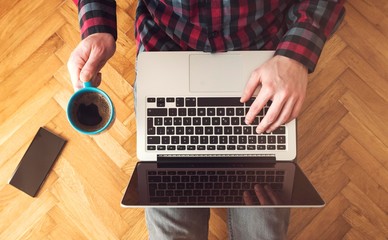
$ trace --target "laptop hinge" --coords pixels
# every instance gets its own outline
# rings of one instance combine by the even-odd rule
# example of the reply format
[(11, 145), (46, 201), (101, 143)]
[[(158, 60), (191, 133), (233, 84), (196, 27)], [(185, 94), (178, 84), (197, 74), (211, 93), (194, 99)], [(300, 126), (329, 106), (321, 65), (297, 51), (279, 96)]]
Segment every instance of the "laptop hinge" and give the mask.
[(224, 162), (228, 163), (232, 162), (249, 163), (276, 163), (276, 158), (274, 154), (226, 154), (228, 155), (222, 154), (166, 154), (157, 155), (157, 162), (177, 162), (181, 163), (183, 162), (187, 163), (190, 162), (201, 163), (199, 162), (206, 163), (219, 163)]

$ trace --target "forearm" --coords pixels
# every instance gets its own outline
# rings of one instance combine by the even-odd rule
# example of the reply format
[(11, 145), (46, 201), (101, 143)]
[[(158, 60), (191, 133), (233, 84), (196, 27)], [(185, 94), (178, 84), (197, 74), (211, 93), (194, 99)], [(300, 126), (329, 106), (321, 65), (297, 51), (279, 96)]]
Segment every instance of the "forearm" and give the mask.
[(345, 0), (329, 0), (325, 1), (321, 0), (302, 0), (290, 7), (286, 20), (287, 22), (288, 30), (279, 44), (275, 54), (285, 56), (295, 60), (303, 64), (308, 68), (309, 72), (313, 72), (317, 63), (324, 45), (330, 35), (334, 33), (341, 21), (344, 15), (344, 9), (343, 5)]
[(110, 33), (117, 41), (117, 27), (116, 6), (116, 2), (113, 0), (72, 0), (78, 7), (78, 17), (80, 25), (82, 39), (84, 39), (90, 35), (96, 33)]

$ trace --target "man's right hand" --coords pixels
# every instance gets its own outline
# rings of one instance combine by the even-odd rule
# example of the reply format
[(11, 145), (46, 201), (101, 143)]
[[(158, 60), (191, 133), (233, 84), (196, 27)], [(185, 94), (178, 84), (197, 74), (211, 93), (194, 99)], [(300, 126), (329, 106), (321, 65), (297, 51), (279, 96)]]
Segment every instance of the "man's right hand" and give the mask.
[(116, 44), (114, 39), (112, 35), (107, 33), (97, 33), (89, 36), (82, 40), (78, 45), (72, 52), (68, 61), (67, 66), (69, 71), (72, 84), (75, 91), (83, 88), (83, 83), (86, 82), (91, 81), (93, 86), (98, 86), (101, 82), (101, 75), (100, 71), (105, 64), (113, 55), (116, 49)]

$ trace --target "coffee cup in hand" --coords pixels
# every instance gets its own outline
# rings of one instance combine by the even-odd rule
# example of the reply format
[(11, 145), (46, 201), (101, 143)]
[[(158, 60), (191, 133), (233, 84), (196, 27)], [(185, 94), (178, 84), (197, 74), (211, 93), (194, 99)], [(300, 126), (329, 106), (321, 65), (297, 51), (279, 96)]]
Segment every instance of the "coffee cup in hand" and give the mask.
[(108, 129), (112, 125), (114, 121), (115, 115), (114, 107), (112, 101), (106, 93), (100, 89), (93, 87), (90, 82), (85, 82), (85, 87), (79, 90), (73, 94), (69, 101), (67, 108), (67, 116), (70, 123), (72, 127), (80, 133), (92, 135), (93, 134), (98, 134)]

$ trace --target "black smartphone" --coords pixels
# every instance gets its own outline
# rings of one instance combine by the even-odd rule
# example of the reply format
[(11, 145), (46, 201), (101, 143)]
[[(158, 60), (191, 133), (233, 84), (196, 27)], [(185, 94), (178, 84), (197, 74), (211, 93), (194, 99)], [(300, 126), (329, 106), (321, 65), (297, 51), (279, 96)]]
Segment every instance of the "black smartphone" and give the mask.
[(25, 153), (16, 169), (16, 170), (9, 182), (10, 184), (31, 196), (35, 197), (43, 183), (66, 142), (66, 140), (54, 134), (43, 128), (40, 128), (36, 134), (32, 142)]

